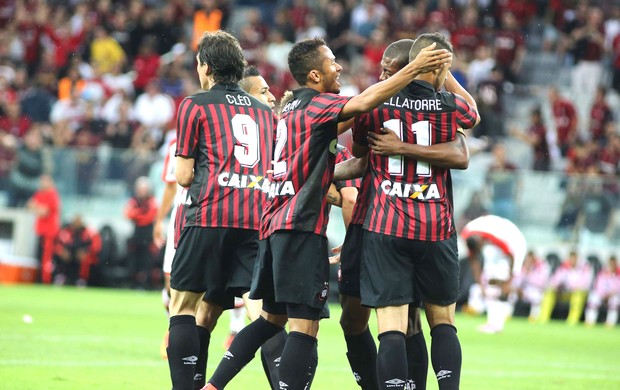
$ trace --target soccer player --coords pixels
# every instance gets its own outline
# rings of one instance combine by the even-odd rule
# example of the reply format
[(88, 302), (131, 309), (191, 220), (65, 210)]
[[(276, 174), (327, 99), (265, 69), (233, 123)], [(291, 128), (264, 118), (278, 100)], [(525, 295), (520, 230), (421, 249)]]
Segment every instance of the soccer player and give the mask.
[(265, 196), (263, 189), (265, 174), (271, 163), (275, 116), (270, 108), (242, 90), (238, 84), (243, 76), (245, 62), (239, 42), (229, 33), (219, 31), (204, 34), (197, 51), (197, 72), (204, 92), (185, 98), (179, 108), (177, 128), (176, 179), (181, 186), (190, 187), (186, 218), (172, 265), (170, 284), (171, 289), (168, 361), (174, 390), (201, 388), (204, 384), (204, 378), (210, 334), (223, 310), (233, 308), (235, 295), (247, 297), (257, 250), (258, 227)]
[[(339, 283), (340, 301), (342, 309), (340, 323), (344, 333), (347, 346), (347, 356), (356, 380), (362, 389), (377, 389), (376, 370), (376, 347), (368, 325), (370, 314), (370, 308), (361, 305), (359, 286), (363, 224), (367, 206), (368, 179), (364, 181), (354, 209), (351, 223), (347, 231), (340, 258), (341, 264)], [(402, 148), (407, 147), (408, 157), (448, 168), (466, 169), (469, 161), (469, 152), (464, 134), (459, 132), (455, 140), (445, 143), (427, 146), (403, 143), (392, 131), (381, 133), (369, 133), (369, 145), (376, 154), (389, 156), (403, 153)], [(421, 303), (418, 299), (410, 308), (410, 315), (406, 341), (408, 368), (408, 388), (425, 389), (428, 367), (426, 343), (422, 332), (419, 307)], [(406, 65), (409, 60), (409, 53), (414, 41), (410, 39), (402, 39), (391, 44), (386, 48), (381, 61), (381, 80), (385, 80)], [(356, 161), (349, 161), (336, 166), (334, 177), (340, 179), (362, 176), (366, 171), (367, 157)]]
[[(361, 304), (376, 308), (380, 342), (377, 357), (379, 389), (404, 389), (407, 377), (406, 335), (408, 324), (409, 304), (413, 302), (415, 289), (419, 292), (424, 303), (433, 341), (431, 347), (431, 358), (440, 389), (459, 389), (461, 352), (454, 322), (455, 303), (458, 295), (458, 262), (456, 236), (452, 213), (451, 186), (448, 169), (408, 157), (405, 147), (401, 154), (389, 157), (374, 153), (369, 157), (369, 203), (365, 219), (360, 282)], [(429, 145), (454, 140), (458, 128), (470, 129), (478, 123), (479, 117), (474, 100), (449, 73), (450, 63), (441, 68), (421, 74), (410, 84), (379, 108), (358, 117), (354, 126), (354, 155), (360, 156), (364, 154), (368, 131), (381, 132), (381, 128), (389, 128), (403, 141), (410, 144)], [(440, 33), (423, 34), (415, 40), (410, 52), (410, 59), (416, 58), (422, 48), (432, 43), (451, 52), (453, 47)], [(438, 92), (445, 85), (448, 92)]]
[[(272, 109), (275, 107), (275, 98), (269, 89), (268, 85), (256, 67), (252, 66), (245, 67), (243, 78), (240, 80), (239, 85), (244, 91), (253, 96)], [(238, 298), (235, 301), (235, 307), (229, 311), (230, 315), (229, 330), (229, 335), (224, 344), (224, 348), (227, 350), (235, 336), (245, 325), (245, 317), (248, 314), (243, 301)], [(260, 310), (255, 310), (250, 316), (250, 320), (254, 320), (260, 314)]]
[(337, 141), (338, 122), (371, 110), (395, 94), (419, 73), (438, 67), (452, 58), (448, 51), (425, 48), (417, 58), (390, 79), (372, 86), (357, 96), (347, 97), (336, 95), (340, 89), (338, 79), (341, 67), (324, 41), (318, 38), (304, 40), (295, 44), (288, 55), (289, 69), (301, 88), (294, 91), (294, 98), (282, 110), (282, 117), (278, 123), (270, 197), (261, 222), (261, 237), (251, 293), (252, 298), (263, 298), (263, 311), (260, 318), (242, 330), (237, 336), (207, 385), (207, 389), (222, 389), (253, 357), (254, 353), (263, 342), (280, 331), (288, 319), (290, 332), (280, 362), (280, 388), (302, 390), (311, 382), (316, 363), (311, 360), (316, 347), (320, 313), (328, 297), (328, 256), (325, 232), (328, 216), (325, 196), (332, 180)]

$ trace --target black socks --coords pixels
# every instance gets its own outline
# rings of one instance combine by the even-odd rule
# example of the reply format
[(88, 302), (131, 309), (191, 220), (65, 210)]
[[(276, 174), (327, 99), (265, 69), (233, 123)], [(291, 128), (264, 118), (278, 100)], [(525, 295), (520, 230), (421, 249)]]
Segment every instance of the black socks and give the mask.
[(399, 390), (404, 390), (407, 377), (407, 359), (405, 343), (405, 334), (398, 331), (389, 331), (380, 334), (378, 337), (380, 342), (377, 357), (377, 365), (379, 385), (379, 389)]
[(316, 368), (316, 361), (313, 356), (317, 347), (317, 339), (309, 335), (298, 332), (289, 332), (288, 337), (281, 359), (279, 372), (280, 376), (280, 389), (293, 390), (304, 390), (306, 386), (313, 379)]
[(377, 379), (376, 375), (377, 371), (377, 351), (375, 342), (368, 327), (364, 332), (356, 335), (345, 335), (345, 339), (347, 346), (347, 357), (357, 384), (364, 390), (373, 390), (377, 388)]
[(253, 359), (254, 355), (261, 345), (284, 329), (269, 322), (262, 317), (260, 317), (240, 331), (235, 337), (229, 349), (225, 354), (213, 375), (208, 382), (219, 389), (223, 389), (242, 368)]
[(430, 333), (432, 338), (431, 351), (431, 360), (438, 382), (440, 390), (455, 390), (459, 389), (461, 367), (462, 363), (462, 356), (460, 344), (455, 327), (448, 324), (440, 324), (432, 328)]
[(283, 349), (287, 339), (287, 332), (283, 329), (261, 346), (261, 357), (263, 368), (268, 379), (272, 390), (278, 389), (279, 385), (279, 378), (278, 369)]
[(195, 317), (190, 315), (179, 315), (170, 317), (169, 336), (169, 345), (167, 349), (170, 372), (173, 386), (173, 390), (189, 390), (194, 388), (193, 382), (196, 365), (200, 351), (199, 341), (196, 324)]

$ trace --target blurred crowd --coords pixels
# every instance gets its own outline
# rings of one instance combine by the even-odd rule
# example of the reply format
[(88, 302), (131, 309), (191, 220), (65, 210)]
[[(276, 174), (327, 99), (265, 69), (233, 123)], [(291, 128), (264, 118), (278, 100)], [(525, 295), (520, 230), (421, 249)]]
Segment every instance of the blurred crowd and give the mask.
[[(450, 38), (456, 52), (452, 73), (475, 96), (483, 121), (470, 136), (471, 145), (494, 156), (486, 180), (492, 191), (490, 207), (473, 199), (467, 212), (474, 215), (477, 207), (515, 220), (514, 198), (521, 188), (511, 174), (522, 168), (538, 171), (563, 171), (569, 175), (562, 188), (567, 194), (557, 229), (570, 237), (584, 223), (601, 224), (592, 214), (609, 216), (597, 229), (605, 231), (619, 203), (620, 135), (612, 98), (620, 94), (620, 1), (573, 0), (239, 0), (71, 0), (0, 0), (0, 190), (8, 193), (8, 207), (23, 207), (37, 190), (39, 177), (49, 173), (62, 185), (70, 165), (75, 167), (75, 191), (82, 195), (94, 194), (97, 177), (124, 180), (129, 191), (138, 177), (146, 175), (168, 135), (174, 132), (177, 106), (184, 97), (198, 91), (194, 48), (202, 32), (228, 28), (239, 39), (249, 64), (257, 66), (277, 98), (296, 86), (286, 66), (286, 57), (293, 43), (306, 37), (323, 36), (343, 67), (340, 80), (343, 94), (354, 94), (379, 81), (381, 53), (396, 39), (414, 38), (421, 32), (440, 32)], [(569, 85), (558, 85), (558, 80), (550, 79), (547, 86), (531, 86), (524, 65), (529, 51), (554, 57), (560, 70), (570, 73)], [(522, 126), (508, 126), (516, 111), (505, 103), (507, 95), (530, 93), (539, 97), (528, 118), (517, 118)], [(520, 140), (530, 147), (533, 156), (531, 167), (510, 159), (505, 150), (506, 140)], [(71, 148), (72, 164), (66, 164), (67, 154), (51, 152)], [(583, 177), (598, 179), (582, 186)]]

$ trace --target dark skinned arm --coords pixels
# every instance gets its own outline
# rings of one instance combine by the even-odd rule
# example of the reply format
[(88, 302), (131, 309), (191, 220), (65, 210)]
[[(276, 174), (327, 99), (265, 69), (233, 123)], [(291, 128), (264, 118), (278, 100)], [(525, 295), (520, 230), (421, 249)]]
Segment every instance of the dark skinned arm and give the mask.
[(426, 146), (402, 142), (394, 132), (388, 129), (381, 129), (381, 133), (372, 132), (368, 133), (368, 139), (369, 145), (373, 152), (379, 155), (386, 156), (401, 155), (413, 159), (426, 162), (443, 168), (454, 169), (467, 169), (469, 162), (469, 153), (466, 138), (459, 130), (454, 140), (448, 142)]

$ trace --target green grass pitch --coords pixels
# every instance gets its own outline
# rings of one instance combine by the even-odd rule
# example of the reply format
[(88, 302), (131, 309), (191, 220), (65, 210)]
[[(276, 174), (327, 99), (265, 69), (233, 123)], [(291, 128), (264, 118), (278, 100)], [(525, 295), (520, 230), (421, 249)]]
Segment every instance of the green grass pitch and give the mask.
[[(167, 362), (159, 357), (159, 347), (167, 321), (161, 306), (159, 293), (122, 290), (61, 288), (39, 286), (0, 286), (0, 390), (123, 389), (170, 389)], [(556, 321), (546, 325), (533, 325), (520, 318), (511, 319), (502, 335), (477, 334), (476, 329), (485, 319), (457, 314), (457, 324), (463, 352), (462, 389), (563, 389), (620, 389), (620, 328), (609, 329), (599, 326), (588, 330), (583, 326), (569, 327), (564, 322)], [(338, 323), (339, 307), (332, 305), (332, 319), (322, 321), (319, 337), (319, 365), (312, 389), (357, 389), (347, 364), (344, 343)], [(259, 359), (255, 359), (227, 388), (232, 389), (268, 389)], [(224, 352), (222, 346), (228, 327), (228, 315), (224, 314), (212, 338), (207, 378), (214, 369)], [(437, 384), (429, 369), (428, 389), (437, 389)], [(429, 348), (430, 339), (427, 327), (425, 333)], [(370, 328), (376, 333), (374, 318)]]

